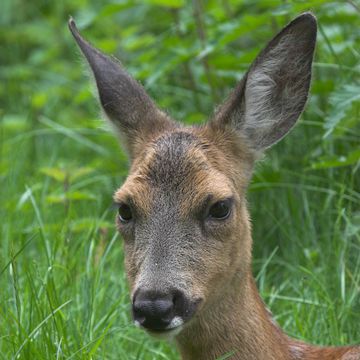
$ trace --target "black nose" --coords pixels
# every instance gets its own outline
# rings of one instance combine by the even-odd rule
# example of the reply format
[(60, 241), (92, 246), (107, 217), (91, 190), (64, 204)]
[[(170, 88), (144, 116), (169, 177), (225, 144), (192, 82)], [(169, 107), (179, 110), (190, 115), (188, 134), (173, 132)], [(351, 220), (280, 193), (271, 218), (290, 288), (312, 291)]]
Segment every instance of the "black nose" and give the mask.
[(177, 316), (181, 318), (185, 303), (185, 297), (181, 291), (171, 291), (167, 293), (163, 293), (156, 291), (139, 290), (135, 294), (133, 301), (133, 314), (135, 322), (144, 327), (150, 330), (157, 330), (159, 331), (175, 327), (175, 324), (172, 324), (172, 320)]

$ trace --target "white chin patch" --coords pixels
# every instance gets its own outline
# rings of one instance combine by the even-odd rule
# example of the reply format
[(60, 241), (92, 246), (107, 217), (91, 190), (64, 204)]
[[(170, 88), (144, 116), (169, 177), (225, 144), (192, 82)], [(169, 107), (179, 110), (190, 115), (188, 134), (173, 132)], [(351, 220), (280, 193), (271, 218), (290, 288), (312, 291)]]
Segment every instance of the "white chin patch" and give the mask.
[(182, 325), (183, 325), (184, 322), (182, 318), (178, 316), (177, 316), (173, 318), (171, 322), (167, 327), (167, 329), (173, 329), (178, 327)]
[(177, 316), (178, 317), (174, 317), (170, 324), (168, 325), (166, 329), (169, 330), (163, 335), (165, 335), (164, 338), (171, 340), (180, 333), (183, 328), (183, 326), (184, 322), (182, 318)]
[(140, 322), (136, 320), (135, 319), (134, 324), (135, 326), (139, 328), (141, 328)]

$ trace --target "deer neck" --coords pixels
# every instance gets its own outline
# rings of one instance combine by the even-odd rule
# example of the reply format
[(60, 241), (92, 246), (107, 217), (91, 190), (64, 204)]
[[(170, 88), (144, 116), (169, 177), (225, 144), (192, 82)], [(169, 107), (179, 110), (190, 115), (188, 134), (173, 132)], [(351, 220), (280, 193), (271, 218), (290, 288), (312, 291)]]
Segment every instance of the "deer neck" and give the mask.
[(233, 282), (228, 288), (228, 293), (223, 295), (220, 301), (203, 310), (176, 339), (183, 360), (210, 360), (217, 359), (227, 354), (231, 354), (228, 359), (243, 359), (250, 360), (261, 359), (274, 360), (289, 359), (288, 338), (272, 320), (260, 297), (250, 270), (243, 276), (235, 275)]

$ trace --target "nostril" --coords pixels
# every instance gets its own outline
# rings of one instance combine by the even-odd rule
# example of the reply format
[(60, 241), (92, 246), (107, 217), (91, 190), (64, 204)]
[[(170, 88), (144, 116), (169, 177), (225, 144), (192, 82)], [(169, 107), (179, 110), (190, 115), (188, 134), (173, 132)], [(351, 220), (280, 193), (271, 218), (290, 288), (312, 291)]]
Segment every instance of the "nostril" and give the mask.
[(183, 313), (186, 304), (186, 300), (184, 294), (179, 290), (175, 290), (173, 294), (173, 296), (172, 300), (174, 308), (177, 313)]

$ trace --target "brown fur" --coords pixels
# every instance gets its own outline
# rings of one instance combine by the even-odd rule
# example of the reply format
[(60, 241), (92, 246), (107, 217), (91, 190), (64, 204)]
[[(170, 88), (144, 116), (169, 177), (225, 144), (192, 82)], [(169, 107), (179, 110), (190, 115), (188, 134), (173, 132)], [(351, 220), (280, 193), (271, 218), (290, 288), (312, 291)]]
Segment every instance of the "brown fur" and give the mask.
[[(360, 349), (355, 347), (327, 348), (313, 346), (288, 338), (272, 320), (259, 295), (251, 271), (251, 248), (252, 244), (250, 223), (245, 201), (240, 201), (239, 214), (233, 226), (227, 233), (237, 235), (229, 237), (228, 241), (232, 242), (228, 257), (232, 271), (224, 274), (208, 283), (210, 289), (218, 289), (210, 294), (211, 298), (205, 300), (206, 306), (200, 309), (194, 320), (189, 323), (176, 339), (183, 360), (204, 360), (213, 359), (232, 352), (231, 359), (302, 360), (349, 360), (360, 359)], [(193, 167), (191, 177), (183, 181), (184, 189), (197, 189), (197, 193), (184, 193), (182, 208), (184, 218), (191, 211), (193, 204), (198, 202), (211, 188), (215, 189), (219, 199), (226, 197), (227, 191), (224, 185), (229, 178), (236, 189), (240, 198), (245, 199), (245, 190), (251, 175), (254, 160), (254, 156), (232, 132), (203, 127), (180, 130), (192, 133), (201, 138), (201, 143), (206, 144), (205, 151), (195, 147), (189, 149), (187, 156)], [(142, 158), (142, 163), (132, 169), (144, 179), (153, 160), (152, 144), (156, 142), (156, 137), (144, 151), (148, 155)], [(127, 181), (120, 191), (124, 191), (131, 184), (132, 194), (141, 194), (142, 202), (151, 202), (151, 198), (143, 195), (147, 193), (138, 182), (131, 179), (135, 176), (131, 173)], [(214, 168), (212, 179), (202, 173), (204, 162), (210, 168)], [(208, 258), (207, 262), (217, 264), (220, 259)], [(231, 277), (231, 281), (224, 281), (222, 276)], [(225, 286), (218, 286), (223, 281)], [(226, 174), (222, 178), (219, 174)], [(195, 290), (198, 294), (202, 290)], [(148, 204), (142, 207), (149, 208)], [(136, 281), (130, 281), (133, 285)]]
[[(129, 76), (121, 66), (95, 49), (80, 36), (73, 21), (69, 23), (70, 29), (89, 63), (96, 81), (103, 110), (123, 139), (132, 161), (130, 173), (125, 183), (114, 195), (115, 202), (128, 205), (131, 209), (133, 218), (129, 221), (117, 220), (117, 226), (124, 239), (125, 264), (133, 302), (138, 289), (156, 294), (169, 294), (174, 288), (186, 296), (188, 306), (182, 314), (184, 320), (177, 327), (176, 343), (184, 360), (212, 360), (231, 352), (231, 359), (250, 360), (360, 360), (360, 347), (322, 348), (291, 339), (275, 324), (260, 297), (251, 272), (251, 255), (252, 245), (251, 228), (246, 201), (246, 190), (251, 178), (254, 163), (263, 150), (281, 139), (294, 125), (306, 102), (311, 76), (311, 65), (316, 39), (316, 20), (312, 14), (303, 14), (294, 20), (277, 35), (258, 56), (241, 82), (208, 124), (201, 127), (183, 127), (171, 120), (155, 106), (142, 87)], [(222, 220), (211, 218), (208, 211), (215, 202), (231, 199), (231, 214)], [(146, 299), (155, 307), (154, 299)]]

